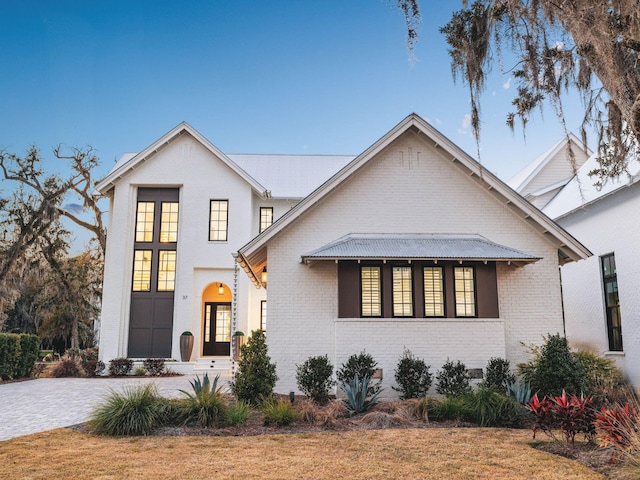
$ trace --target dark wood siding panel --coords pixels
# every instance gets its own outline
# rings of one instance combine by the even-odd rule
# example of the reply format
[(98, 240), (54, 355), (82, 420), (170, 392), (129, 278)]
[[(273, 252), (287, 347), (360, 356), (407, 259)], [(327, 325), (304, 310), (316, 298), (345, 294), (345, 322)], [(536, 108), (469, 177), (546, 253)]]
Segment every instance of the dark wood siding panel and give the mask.
[(173, 308), (174, 302), (173, 298), (140, 298), (132, 297), (130, 318), (128, 352), (128, 357), (135, 358), (167, 358), (171, 356), (173, 321)]
[(454, 283), (453, 264), (442, 264), (443, 268), (444, 280), (445, 308), (445, 318), (455, 318), (455, 292)]
[(420, 318), (424, 317), (424, 279), (423, 264), (417, 264), (413, 267), (412, 278), (412, 282), (414, 305), (414, 315), (416, 318)]
[(392, 283), (392, 272), (389, 263), (385, 263), (381, 265), (382, 280), (381, 295), (383, 318), (393, 318), (393, 300), (392, 296), (393, 292)]
[(340, 261), (338, 264), (338, 318), (356, 318), (360, 317), (360, 269), (357, 261)]
[(476, 293), (478, 313), (478, 318), (499, 318), (499, 308), (497, 282), (496, 265), (494, 261), (489, 263), (476, 265)]
[(139, 187), (138, 190), (138, 201), (173, 201), (177, 202), (179, 199), (179, 188), (149, 188)]

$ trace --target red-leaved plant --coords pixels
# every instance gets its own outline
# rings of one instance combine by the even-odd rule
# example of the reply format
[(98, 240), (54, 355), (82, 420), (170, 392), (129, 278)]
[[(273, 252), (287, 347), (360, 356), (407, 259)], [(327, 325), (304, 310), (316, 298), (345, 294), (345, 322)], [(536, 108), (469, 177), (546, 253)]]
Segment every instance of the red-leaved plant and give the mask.
[(538, 429), (553, 437), (553, 428), (559, 428), (563, 434), (566, 441), (573, 443), (578, 433), (583, 433), (590, 442), (595, 435), (595, 428), (593, 424), (594, 416), (593, 410), (589, 407), (592, 402), (591, 397), (578, 396), (574, 394), (570, 398), (563, 389), (562, 395), (555, 397), (539, 399), (536, 393), (525, 406), (535, 417), (535, 422), (532, 427), (534, 439)]
[(535, 415), (535, 422), (532, 427), (533, 431), (533, 436), (534, 440), (538, 430), (545, 432), (550, 434), (554, 424), (553, 413), (553, 405), (546, 396), (540, 401), (536, 393), (530, 401), (524, 406)]
[(637, 422), (638, 418), (638, 412), (627, 403), (624, 407), (619, 404), (615, 404), (612, 408), (603, 408), (595, 414), (594, 424), (598, 431), (600, 436), (600, 442), (602, 446), (615, 445), (624, 448), (630, 446), (633, 435), (637, 432), (638, 428)]
[(558, 425), (564, 436), (567, 442), (574, 443), (575, 437), (578, 433), (583, 433), (586, 439), (590, 441), (595, 437), (595, 427), (593, 424), (595, 413), (590, 407), (592, 401), (591, 397), (578, 396), (574, 394), (569, 398), (563, 389), (562, 396), (552, 397), (551, 401), (554, 405), (554, 414), (558, 422)]

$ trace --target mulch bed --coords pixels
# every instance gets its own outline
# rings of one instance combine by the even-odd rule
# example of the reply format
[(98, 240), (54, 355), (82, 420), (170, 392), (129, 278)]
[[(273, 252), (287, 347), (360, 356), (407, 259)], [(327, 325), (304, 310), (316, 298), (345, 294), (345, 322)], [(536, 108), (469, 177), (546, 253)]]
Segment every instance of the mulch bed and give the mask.
[(595, 443), (583, 442), (577, 442), (573, 445), (561, 441), (551, 442), (534, 442), (532, 446), (540, 450), (574, 460), (607, 477), (613, 479), (622, 478), (619, 474), (618, 470), (619, 464), (616, 452), (613, 447), (601, 447)]

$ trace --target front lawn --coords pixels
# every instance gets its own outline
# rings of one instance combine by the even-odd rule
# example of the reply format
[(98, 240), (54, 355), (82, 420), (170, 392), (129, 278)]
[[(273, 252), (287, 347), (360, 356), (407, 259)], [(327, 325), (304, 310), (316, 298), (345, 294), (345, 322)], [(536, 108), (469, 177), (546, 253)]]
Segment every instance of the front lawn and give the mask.
[(489, 478), (494, 479), (601, 479), (605, 477), (574, 461), (531, 447), (531, 431), (487, 428), (427, 428), (423, 429), (393, 429), (250, 436), (246, 437), (185, 436), (112, 437), (92, 435), (68, 429), (60, 429), (0, 442), (0, 478), (40, 479), (63, 478), (67, 480), (80, 479), (195, 479), (199, 478), (314, 479), (440, 479), (444, 478), (465, 479)]

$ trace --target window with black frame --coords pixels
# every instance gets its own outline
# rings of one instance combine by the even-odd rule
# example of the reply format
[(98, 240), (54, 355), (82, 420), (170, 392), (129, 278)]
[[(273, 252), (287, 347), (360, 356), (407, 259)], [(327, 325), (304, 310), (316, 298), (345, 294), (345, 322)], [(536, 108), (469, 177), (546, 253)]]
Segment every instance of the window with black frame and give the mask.
[(623, 351), (621, 324), (620, 305), (618, 289), (617, 275), (615, 257), (613, 253), (601, 257), (602, 276), (603, 282), (605, 307), (606, 313), (608, 338), (610, 351)]

